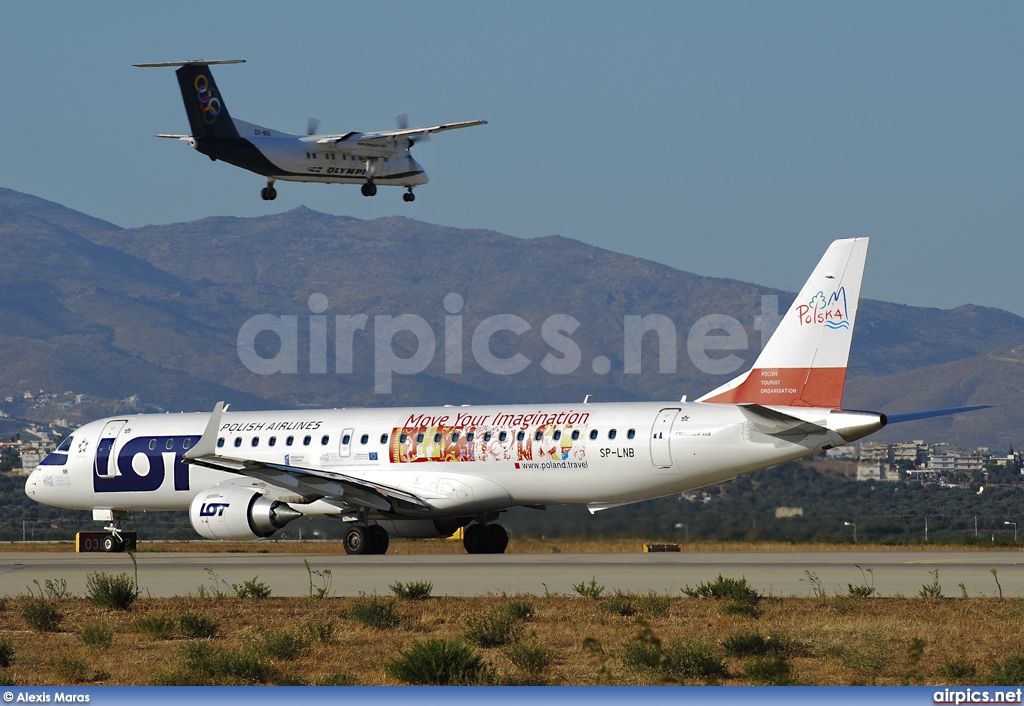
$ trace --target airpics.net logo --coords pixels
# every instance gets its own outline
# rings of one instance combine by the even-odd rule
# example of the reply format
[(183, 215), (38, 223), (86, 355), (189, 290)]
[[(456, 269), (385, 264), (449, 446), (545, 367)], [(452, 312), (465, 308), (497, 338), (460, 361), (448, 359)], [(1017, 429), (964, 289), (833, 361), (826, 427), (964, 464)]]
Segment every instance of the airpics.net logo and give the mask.
[[(308, 368), (301, 373), (352, 375), (355, 368), (356, 336), (372, 337), (374, 393), (391, 394), (395, 375), (413, 375), (425, 371), (439, 354), (443, 357), (444, 375), (459, 375), (472, 363), (490, 374), (505, 376), (518, 374), (535, 364), (551, 375), (574, 374), (585, 363), (580, 346), (572, 336), (580, 336), (581, 321), (568, 314), (551, 314), (537, 326), (520, 316), (507, 313), (488, 316), (469, 329), (462, 318), (466, 300), (458, 293), (449, 293), (442, 301), (444, 315), (439, 334), (424, 317), (414, 314), (385, 315), (349, 314), (327, 315), (329, 297), (319, 292), (308, 297), (309, 316), (260, 314), (248, 318), (237, 334), (238, 358), (249, 371), (261, 375), (300, 373), (300, 335), (309, 352)], [(736, 354), (751, 348), (745, 327), (734, 317), (712, 313), (697, 320), (685, 334), (686, 356), (699, 371), (712, 375), (733, 375), (749, 361)], [(653, 337), (660, 374), (676, 374), (679, 333), (673, 320), (663, 314), (625, 315), (621, 323), (621, 362), (623, 374), (637, 375), (642, 372), (642, 344)], [(494, 338), (519, 340), (538, 335), (549, 350), (535, 362), (520, 351), (504, 357), (494, 352)], [(753, 322), (763, 346), (780, 321), (777, 295), (763, 295), (759, 314)], [(608, 375), (613, 369), (612, 357), (600, 354), (589, 361), (593, 374)], [(333, 371), (328, 360), (329, 340), (334, 344)], [(401, 356), (395, 351), (398, 340), (402, 351), (412, 350), (411, 355)], [(468, 339), (471, 363), (463, 355)], [(257, 345), (257, 338), (263, 343), (273, 341), (270, 346)], [(268, 356), (268, 348), (277, 352)]]

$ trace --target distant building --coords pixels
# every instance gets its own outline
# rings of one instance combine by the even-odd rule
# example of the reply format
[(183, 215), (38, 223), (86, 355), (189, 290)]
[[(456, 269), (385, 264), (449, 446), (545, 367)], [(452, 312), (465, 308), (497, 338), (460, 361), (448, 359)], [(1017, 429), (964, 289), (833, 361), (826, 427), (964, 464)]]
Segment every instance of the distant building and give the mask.
[(859, 457), (862, 462), (883, 462), (888, 463), (892, 461), (891, 450), (889, 444), (878, 442), (863, 442), (860, 446), (860, 453)]
[(852, 444), (846, 444), (848, 445), (839, 446), (826, 451), (826, 457), (833, 460), (857, 460), (859, 456), (859, 452), (856, 446)]

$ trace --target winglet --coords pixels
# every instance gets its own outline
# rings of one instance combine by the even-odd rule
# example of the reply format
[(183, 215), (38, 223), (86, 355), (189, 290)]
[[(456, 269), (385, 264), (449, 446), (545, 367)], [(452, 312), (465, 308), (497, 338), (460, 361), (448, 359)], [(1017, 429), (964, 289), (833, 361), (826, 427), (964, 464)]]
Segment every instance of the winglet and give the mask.
[(215, 406), (212, 412), (206, 428), (200, 440), (190, 449), (183, 455), (185, 460), (192, 460), (206, 456), (216, 456), (216, 446), (221, 417), (225, 407), (224, 401), (220, 401)]

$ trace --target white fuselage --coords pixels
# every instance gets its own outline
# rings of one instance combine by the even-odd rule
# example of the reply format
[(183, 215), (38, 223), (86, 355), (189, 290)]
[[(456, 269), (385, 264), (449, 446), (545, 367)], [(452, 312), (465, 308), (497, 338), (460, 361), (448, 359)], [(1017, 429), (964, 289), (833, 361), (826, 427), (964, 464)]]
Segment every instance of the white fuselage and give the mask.
[[(686, 402), (557, 405), (227, 412), (221, 417), (217, 454), (363, 479), (416, 495), (429, 503), (428, 512), (416, 511), (416, 517), (452, 517), (495, 511), (519, 505), (582, 504), (598, 509), (688, 490), (836, 446), (873, 432), (885, 423), (881, 415), (812, 408), (785, 408), (785, 412), (825, 429), (819, 433), (783, 437), (766, 432), (740, 406)], [(30, 474), (25, 493), (40, 502), (66, 508), (128, 510), (186, 510), (195, 494), (219, 483), (258, 485), (271, 497), (290, 502), (307, 515), (338, 516), (345, 514), (334, 504), (289, 495), (286, 489), (253, 482), (250, 478), (186, 463), (182, 455), (199, 441), (212, 415), (205, 413), (116, 416), (86, 424)]]

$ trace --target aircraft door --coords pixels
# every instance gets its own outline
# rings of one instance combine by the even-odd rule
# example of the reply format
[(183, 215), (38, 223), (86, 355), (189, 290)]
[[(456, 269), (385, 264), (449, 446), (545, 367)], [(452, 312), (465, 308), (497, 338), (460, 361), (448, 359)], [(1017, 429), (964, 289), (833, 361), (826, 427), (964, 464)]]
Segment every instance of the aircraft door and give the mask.
[(128, 420), (114, 420), (107, 423), (102, 430), (97, 445), (94, 466), (94, 472), (97, 477), (112, 478), (120, 475), (117, 466), (117, 455), (116, 451), (117, 437)]
[(342, 430), (339, 445), (339, 449), (338, 454), (340, 458), (349, 458), (351, 454), (351, 450), (354, 431), (352, 428), (347, 428)]
[(672, 465), (670, 446), (670, 434), (672, 425), (676, 415), (681, 410), (677, 408), (668, 408), (660, 411), (653, 425), (650, 440), (652, 462), (657, 468), (666, 470), (661, 472), (670, 472)]

